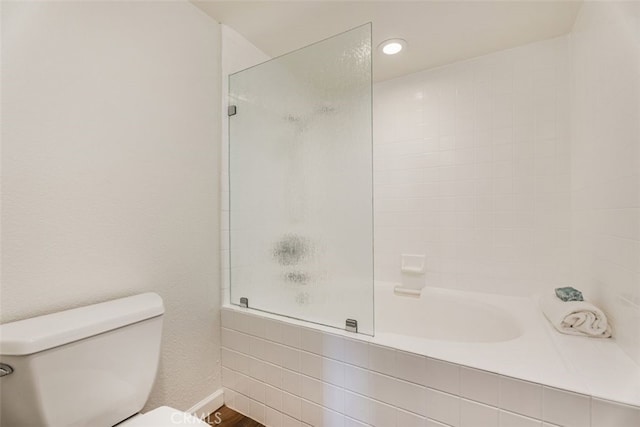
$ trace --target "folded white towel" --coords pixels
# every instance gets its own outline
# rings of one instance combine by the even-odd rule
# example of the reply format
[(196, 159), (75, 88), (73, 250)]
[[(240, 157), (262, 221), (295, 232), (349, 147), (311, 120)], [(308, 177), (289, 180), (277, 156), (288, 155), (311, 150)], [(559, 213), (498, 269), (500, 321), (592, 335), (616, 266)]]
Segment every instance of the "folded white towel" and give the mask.
[(565, 302), (559, 299), (556, 295), (551, 293), (540, 297), (540, 307), (547, 318), (551, 323), (559, 332), (572, 335), (584, 335), (595, 337), (607, 338), (611, 337), (611, 328), (604, 313), (596, 306), (586, 301), (569, 301)]

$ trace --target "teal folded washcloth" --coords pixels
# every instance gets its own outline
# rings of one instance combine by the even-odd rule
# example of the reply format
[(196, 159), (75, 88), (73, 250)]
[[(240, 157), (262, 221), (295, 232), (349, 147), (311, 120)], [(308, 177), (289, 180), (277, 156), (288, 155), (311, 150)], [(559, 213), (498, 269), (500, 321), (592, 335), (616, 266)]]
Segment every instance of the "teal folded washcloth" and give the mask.
[(555, 289), (555, 293), (558, 298), (565, 302), (570, 301), (583, 301), (583, 297), (582, 292), (572, 287), (562, 287)]

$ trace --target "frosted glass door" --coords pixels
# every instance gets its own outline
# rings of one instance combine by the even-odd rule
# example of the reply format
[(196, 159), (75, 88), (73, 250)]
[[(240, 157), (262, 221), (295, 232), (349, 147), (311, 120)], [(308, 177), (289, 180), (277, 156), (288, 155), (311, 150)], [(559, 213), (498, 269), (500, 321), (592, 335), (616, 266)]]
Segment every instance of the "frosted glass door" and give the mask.
[(344, 329), (346, 319), (357, 319), (359, 332), (373, 335), (372, 120), (371, 28), (368, 24), (232, 75), (229, 79), (229, 104), (235, 106), (236, 114), (229, 117), (230, 233), (231, 302), (240, 305), (240, 298), (247, 298), (249, 307)]

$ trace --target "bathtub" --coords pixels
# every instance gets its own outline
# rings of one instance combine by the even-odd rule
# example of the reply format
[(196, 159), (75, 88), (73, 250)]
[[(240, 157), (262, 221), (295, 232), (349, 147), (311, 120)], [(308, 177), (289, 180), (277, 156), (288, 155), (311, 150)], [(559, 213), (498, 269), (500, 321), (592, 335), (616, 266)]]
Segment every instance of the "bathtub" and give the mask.
[[(226, 305), (222, 309), (222, 377), (230, 406), (259, 420), (266, 413), (278, 412), (277, 416), (302, 426), (385, 425), (400, 427), (426, 417), (445, 425), (457, 425), (453, 420), (464, 416), (466, 410), (477, 410), (495, 417), (502, 411), (518, 413), (521, 402), (539, 398), (538, 414), (526, 413), (532, 423), (565, 424), (561, 418), (553, 418), (553, 405), (557, 402), (568, 401), (577, 416), (602, 411), (617, 411), (640, 419), (640, 368), (620, 350), (613, 339), (593, 339), (559, 334), (540, 312), (535, 298), (514, 297), (428, 287), (423, 290), (419, 298), (395, 295), (394, 283), (376, 282), (375, 287), (375, 336), (358, 334), (249, 309)], [(462, 374), (470, 372), (482, 376), (486, 383), (478, 402), (464, 399)], [(503, 381), (523, 391), (538, 390), (525, 398), (517, 397), (503, 401), (502, 393)], [(437, 380), (431, 383), (427, 374), (423, 383), (416, 360), (424, 361)], [(396, 411), (397, 425), (370, 418), (376, 416), (391, 416), (389, 411)], [(450, 410), (430, 412), (429, 408), (450, 408), (455, 413), (450, 424)], [(270, 393), (282, 400), (270, 405)], [(399, 359), (415, 365), (400, 367)], [(285, 396), (294, 407), (284, 405)], [(497, 427), (497, 418), (491, 422)]]
[(395, 294), (394, 287), (398, 284), (387, 282), (375, 282), (375, 335), (370, 342), (474, 368), (553, 387), (640, 406), (640, 367), (621, 351), (613, 339), (599, 339), (571, 336), (558, 333), (540, 311), (536, 297), (517, 297), (429, 287), (424, 288), (419, 298)]
[(518, 318), (499, 305), (488, 303), (483, 296), (437, 288), (425, 288), (419, 297), (394, 294), (395, 283), (378, 282), (376, 286), (375, 299), (376, 303), (376, 335), (381, 336), (392, 334), (420, 339), (450, 342), (479, 343), (492, 343), (508, 341), (518, 338), (523, 334), (523, 326)]

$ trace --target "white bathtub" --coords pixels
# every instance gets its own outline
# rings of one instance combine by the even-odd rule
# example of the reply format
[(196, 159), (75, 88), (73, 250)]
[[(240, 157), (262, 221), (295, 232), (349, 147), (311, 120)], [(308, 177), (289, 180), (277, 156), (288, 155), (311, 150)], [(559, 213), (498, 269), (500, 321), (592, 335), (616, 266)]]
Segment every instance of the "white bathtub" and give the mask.
[(395, 295), (394, 290), (395, 283), (377, 282), (375, 295), (376, 321), (375, 325), (376, 335), (369, 340), (374, 343), (520, 379), (635, 405), (640, 405), (640, 367), (621, 351), (613, 339), (601, 339), (571, 336), (558, 333), (549, 323), (539, 309), (536, 298), (515, 297), (437, 288), (425, 288), (419, 298)]
[(393, 290), (395, 284), (380, 282), (376, 285), (376, 334), (394, 334), (423, 339), (454, 342), (476, 343), (480, 342), (489, 343), (508, 341), (520, 337), (523, 331), (519, 319), (497, 305), (488, 303), (467, 294), (438, 288), (425, 288), (419, 297), (396, 295)]
[(538, 307), (536, 299), (427, 287), (419, 298), (394, 295), (394, 283), (375, 282), (375, 336), (350, 333), (342, 330), (262, 312), (226, 306), (230, 310), (262, 317), (363, 341), (506, 376), (626, 404), (640, 406), (640, 367), (621, 351), (613, 339), (595, 339), (559, 334), (548, 322)]

